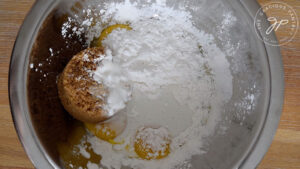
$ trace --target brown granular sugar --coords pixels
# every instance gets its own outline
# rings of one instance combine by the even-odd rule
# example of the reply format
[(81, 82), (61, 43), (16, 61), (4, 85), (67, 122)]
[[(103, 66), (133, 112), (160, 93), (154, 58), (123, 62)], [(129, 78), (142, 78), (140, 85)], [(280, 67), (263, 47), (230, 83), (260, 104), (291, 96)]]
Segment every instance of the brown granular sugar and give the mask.
[(95, 71), (97, 67), (101, 61), (100, 57), (103, 56), (103, 48), (89, 48), (82, 51), (75, 55), (66, 66), (61, 74), (58, 79), (58, 90), (59, 96), (64, 107), (73, 117), (81, 121), (94, 123), (108, 119), (105, 115), (106, 113), (102, 108), (105, 102), (105, 96), (107, 95), (107, 91), (103, 85), (93, 80), (91, 72)]

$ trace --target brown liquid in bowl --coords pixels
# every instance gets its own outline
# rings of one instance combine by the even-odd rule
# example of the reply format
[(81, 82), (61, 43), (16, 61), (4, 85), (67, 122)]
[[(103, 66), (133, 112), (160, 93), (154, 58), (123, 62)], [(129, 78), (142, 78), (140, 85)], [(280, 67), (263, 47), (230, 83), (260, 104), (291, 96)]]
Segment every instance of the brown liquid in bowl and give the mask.
[(66, 141), (74, 125), (75, 120), (65, 111), (58, 96), (57, 85), (57, 78), (73, 55), (86, 48), (84, 41), (80, 41), (75, 35), (71, 38), (63, 38), (61, 34), (62, 18), (56, 16), (55, 12), (54, 12), (48, 16), (39, 32), (31, 53), (30, 63), (34, 66), (28, 70), (28, 81), (27, 85), (29, 105), (32, 119), (34, 127), (39, 138), (46, 150), (54, 160), (59, 161), (57, 147), (57, 143)]

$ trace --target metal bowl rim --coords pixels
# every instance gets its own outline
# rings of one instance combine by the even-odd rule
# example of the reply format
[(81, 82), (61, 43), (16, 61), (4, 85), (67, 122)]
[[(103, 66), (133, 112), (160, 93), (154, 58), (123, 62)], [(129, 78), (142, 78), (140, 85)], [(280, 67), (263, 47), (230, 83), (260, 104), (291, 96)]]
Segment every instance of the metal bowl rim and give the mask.
[[(48, 156), (35, 133), (31, 122), (28, 118), (29, 108), (26, 109), (27, 105), (23, 105), (22, 104), (22, 99), (27, 100), (27, 94), (23, 95), (18, 92), (19, 72), (18, 70), (23, 68), (22, 65), (28, 68), (28, 64), (24, 64), (24, 59), (28, 59), (32, 45), (38, 31), (33, 31), (39, 29), (44, 20), (59, 1), (60, 0), (50, 0), (46, 1), (36, 1), (35, 3), (26, 17), (21, 27), (15, 42), (10, 62), (8, 86), (10, 106), (15, 127), (19, 138), (28, 156), (36, 168), (41, 168), (45, 169), (50, 168), (59, 168), (55, 162)], [(256, 167), (262, 159), (264, 155), (267, 151), (273, 139), (281, 116), (284, 94), (284, 81), (283, 66), (279, 47), (265, 45), (265, 47), (269, 62), (271, 77), (271, 86), (270, 84), (271, 96), (269, 102), (269, 110), (262, 129), (257, 140), (254, 140), (255, 144), (252, 146), (251, 151), (246, 152), (246, 158), (239, 160), (243, 162), (236, 167), (246, 169), (247, 169)], [(255, 1), (240, 0), (241, 4), (246, 8), (253, 20), (253, 14), (260, 8), (259, 4)], [(19, 55), (25, 50), (26, 55)], [(22, 111), (24, 107), (25, 106), (26, 111)], [(32, 25), (36, 27), (32, 30)]]

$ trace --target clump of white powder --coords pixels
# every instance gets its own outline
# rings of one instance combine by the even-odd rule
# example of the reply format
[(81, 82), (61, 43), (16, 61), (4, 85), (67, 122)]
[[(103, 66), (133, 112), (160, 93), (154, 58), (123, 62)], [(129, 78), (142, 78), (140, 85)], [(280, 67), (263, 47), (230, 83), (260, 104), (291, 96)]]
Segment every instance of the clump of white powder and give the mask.
[[(113, 145), (90, 135), (88, 139), (95, 153), (101, 155), (101, 164), (107, 168), (120, 168), (125, 165), (135, 169), (160, 169), (187, 168), (191, 167), (189, 161), (193, 155), (204, 153), (201, 149), (203, 137), (207, 136), (213, 132), (222, 110), (222, 105), (232, 96), (231, 74), (229, 70), (229, 64), (223, 52), (217, 47), (212, 36), (194, 27), (190, 13), (186, 11), (174, 9), (166, 6), (164, 1), (147, 6), (140, 7), (127, 1), (123, 3), (110, 3), (104, 4), (105, 8), (100, 10), (101, 20), (110, 24), (129, 24), (132, 30), (118, 29), (113, 31), (101, 42), (105, 48), (105, 56), (98, 68), (92, 75), (94, 79), (108, 87), (109, 92), (105, 109), (110, 112), (123, 111), (127, 116), (127, 125), (123, 133), (116, 138), (117, 141), (123, 141), (123, 145)], [(134, 142), (137, 131), (144, 126), (152, 126), (156, 128), (162, 127), (167, 129), (164, 135), (170, 136), (170, 154), (165, 158), (158, 160), (145, 160), (138, 157), (134, 151)], [(95, 24), (87, 33), (88, 43), (104, 29), (101, 25)]]
[(100, 83), (104, 84), (108, 89), (109, 93), (106, 99), (106, 103), (103, 107), (106, 111), (108, 115), (112, 115), (125, 108), (126, 107), (126, 103), (130, 100), (131, 94), (131, 88), (128, 82), (128, 76), (119, 65), (114, 63), (113, 60), (111, 53), (108, 49), (106, 55), (101, 61), (101, 63), (97, 69), (93, 74), (93, 78)]

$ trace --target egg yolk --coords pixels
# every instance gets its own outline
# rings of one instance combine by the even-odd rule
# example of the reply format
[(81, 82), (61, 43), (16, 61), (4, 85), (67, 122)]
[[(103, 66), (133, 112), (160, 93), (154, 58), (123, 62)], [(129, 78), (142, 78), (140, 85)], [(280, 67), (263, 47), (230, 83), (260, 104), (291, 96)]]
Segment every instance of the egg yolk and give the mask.
[(86, 128), (93, 134), (100, 139), (107, 141), (113, 140), (117, 135), (116, 136), (116, 132), (104, 124), (98, 124), (88, 123), (84, 123)]
[(139, 130), (138, 129), (135, 139), (134, 145), (134, 149), (136, 153), (140, 158), (148, 160), (157, 159), (161, 159), (165, 157), (167, 157), (170, 152), (170, 139), (166, 134), (162, 133), (160, 133), (159, 129), (148, 128), (144, 128)]
[(114, 30), (119, 28), (120, 29), (132, 30), (132, 29), (129, 25), (123, 24), (117, 24), (109, 26), (102, 31), (99, 37), (93, 40), (91, 44), (92, 47), (101, 47), (102, 45), (102, 40), (103, 40)]

